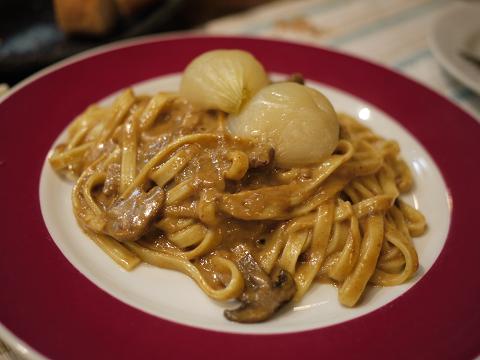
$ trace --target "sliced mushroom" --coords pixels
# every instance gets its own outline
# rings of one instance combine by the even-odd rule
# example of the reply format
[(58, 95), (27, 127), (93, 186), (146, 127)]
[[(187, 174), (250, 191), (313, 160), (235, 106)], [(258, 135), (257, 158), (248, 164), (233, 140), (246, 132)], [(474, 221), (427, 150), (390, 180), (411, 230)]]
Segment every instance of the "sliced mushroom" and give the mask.
[(123, 200), (118, 200), (106, 213), (106, 224), (103, 231), (119, 241), (135, 241), (144, 235), (149, 226), (159, 213), (164, 203), (165, 196), (163, 191), (160, 187), (156, 186), (146, 193), (140, 189), (136, 189), (129, 197)]
[(245, 279), (245, 289), (240, 298), (241, 304), (238, 308), (230, 310), (225, 310), (224, 315), (228, 320), (243, 323), (252, 323), (261, 322), (269, 319), (285, 304), (291, 300), (296, 291), (296, 285), (291, 275), (286, 271), (278, 267), (273, 269), (271, 276), (264, 272), (245, 246), (239, 245), (234, 250), (239, 268)]
[(268, 145), (259, 144), (248, 154), (249, 160), (249, 168), (261, 168), (266, 166), (272, 162), (274, 158), (275, 153), (274, 148)]
[(294, 73), (290, 75), (290, 77), (286, 81), (293, 82), (303, 85), (305, 84), (305, 81), (303, 75), (300, 73)]

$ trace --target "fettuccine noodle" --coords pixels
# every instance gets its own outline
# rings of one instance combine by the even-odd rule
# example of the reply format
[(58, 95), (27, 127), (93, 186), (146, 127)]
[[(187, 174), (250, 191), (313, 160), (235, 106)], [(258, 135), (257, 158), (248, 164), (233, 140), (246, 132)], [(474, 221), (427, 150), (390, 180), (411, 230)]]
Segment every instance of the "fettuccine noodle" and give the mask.
[(137, 95), (126, 89), (110, 107), (93, 105), (75, 119), (68, 128), (66, 142), (56, 147), (50, 157), (50, 163), (55, 170), (75, 180), (72, 196), (73, 210), (82, 229), (108, 256), (125, 269), (132, 270), (141, 262), (179, 271), (192, 278), (209, 297), (219, 300), (241, 299), (241, 309), (227, 311), (226, 316), (233, 321), (252, 322), (268, 319), (285, 301), (299, 302), (316, 281), (327, 279), (338, 286), (338, 298), (341, 304), (349, 307), (357, 305), (369, 285), (394, 286), (408, 281), (418, 269), (418, 259), (412, 238), (423, 234), (426, 227), (425, 217), (399, 198), (400, 194), (411, 191), (413, 180), (407, 164), (401, 159), (399, 146), (395, 141), (385, 140), (348, 115), (338, 114), (340, 138), (334, 152), (320, 163), (303, 167), (276, 168), (274, 151), (266, 144), (230, 135), (225, 126), (226, 115), (223, 111), (199, 110), (182, 97), (172, 93), (161, 93), (151, 96)]

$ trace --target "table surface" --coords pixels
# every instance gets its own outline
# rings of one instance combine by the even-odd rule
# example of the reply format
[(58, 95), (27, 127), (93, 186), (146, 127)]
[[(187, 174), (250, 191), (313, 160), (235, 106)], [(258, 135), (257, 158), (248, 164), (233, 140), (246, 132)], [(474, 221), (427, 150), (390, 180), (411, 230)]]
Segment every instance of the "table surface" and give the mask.
[[(445, 72), (436, 61), (428, 47), (427, 40), (428, 33), (434, 21), (443, 14), (458, 5), (458, 1), (442, 0), (304, 0), (300, 1), (279, 1), (260, 6), (243, 13), (214, 20), (204, 25), (202, 29), (206, 34), (219, 35), (240, 35), (264, 37), (270, 37), (330, 48), (365, 59), (396, 70), (445, 96), (469, 113), (480, 122), (480, 96), (465, 87)], [(0, 360), (13, 359), (23, 358), (6, 345), (0, 342)]]

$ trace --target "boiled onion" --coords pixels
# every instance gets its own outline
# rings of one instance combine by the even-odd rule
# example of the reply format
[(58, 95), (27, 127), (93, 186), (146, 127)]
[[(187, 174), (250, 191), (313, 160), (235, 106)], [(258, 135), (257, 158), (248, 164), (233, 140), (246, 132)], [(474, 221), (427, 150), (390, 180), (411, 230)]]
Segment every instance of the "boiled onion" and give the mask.
[(229, 117), (228, 126), (231, 133), (235, 136), (253, 138), (271, 144), (275, 150), (275, 160), (277, 166), (286, 168), (312, 165), (323, 160), (333, 152), (338, 142), (339, 134), (339, 126), (335, 110), (327, 98), (317, 90), (293, 82), (285, 82), (270, 85), (262, 89), (245, 105), (240, 113)]
[(214, 109), (232, 113), (238, 112), (242, 105), (247, 101), (260, 89), (269, 83), (268, 77), (261, 63), (250, 53), (240, 50), (214, 50), (202, 54), (194, 59), (185, 70), (181, 81), (180, 94), (201, 109)]

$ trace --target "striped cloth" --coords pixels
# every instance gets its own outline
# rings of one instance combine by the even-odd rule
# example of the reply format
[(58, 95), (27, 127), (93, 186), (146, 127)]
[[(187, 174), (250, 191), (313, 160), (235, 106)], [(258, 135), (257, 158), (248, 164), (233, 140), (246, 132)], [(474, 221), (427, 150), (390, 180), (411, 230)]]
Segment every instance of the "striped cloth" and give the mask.
[(457, 5), (457, 1), (443, 0), (305, 0), (301, 1), (276, 1), (242, 14), (216, 20), (207, 24), (204, 30), (210, 34), (223, 34), (271, 37), (331, 48), (395, 69), (405, 75), (418, 81), (452, 100), (480, 121), (480, 96), (462, 85), (443, 70), (434, 58), (427, 45), (427, 35), (432, 24), (437, 18)]

